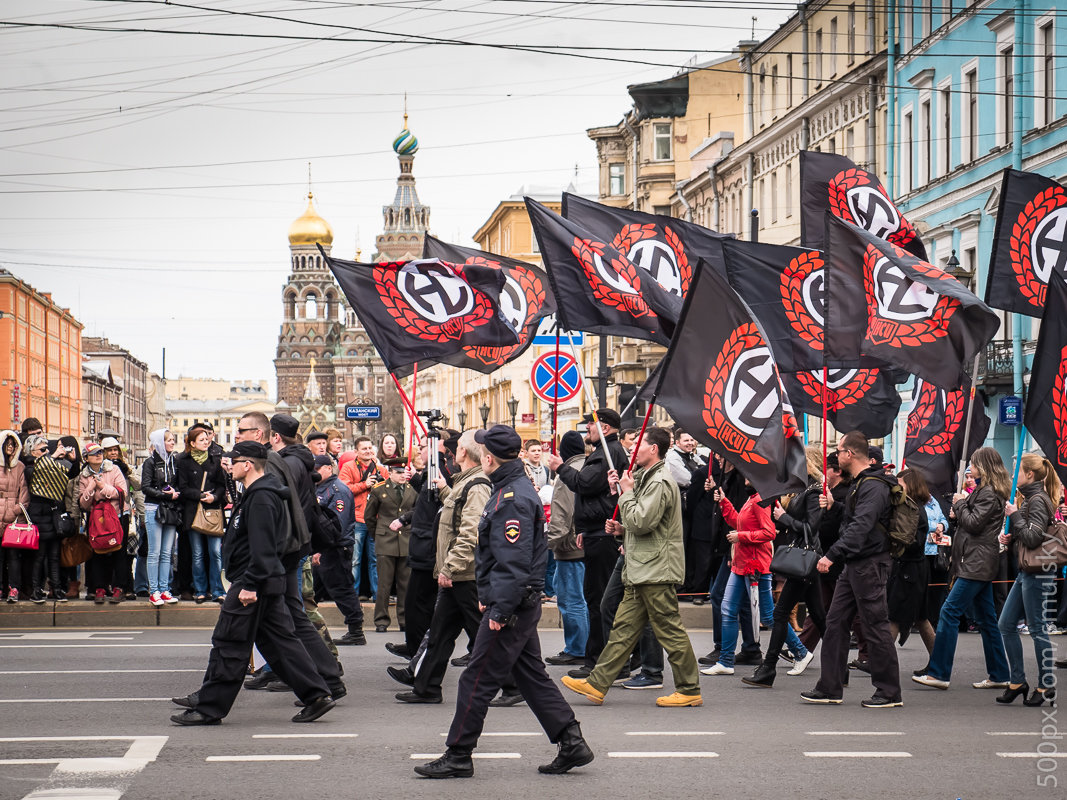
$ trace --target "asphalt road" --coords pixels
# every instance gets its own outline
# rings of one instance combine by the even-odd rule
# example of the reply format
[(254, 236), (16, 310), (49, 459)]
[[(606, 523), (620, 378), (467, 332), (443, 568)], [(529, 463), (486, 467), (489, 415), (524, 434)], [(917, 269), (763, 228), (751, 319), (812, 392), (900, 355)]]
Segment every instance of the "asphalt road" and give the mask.
[[(342, 649), (349, 695), (315, 725), (292, 725), (292, 696), (245, 691), (221, 727), (183, 728), (171, 724), (169, 697), (196, 689), (208, 654), (210, 630), (96, 631), (52, 628), (33, 631), (0, 630), (0, 799), (89, 798), (302, 800), (306, 798), (682, 798), (731, 797), (866, 798), (896, 794), (914, 798), (1062, 798), (1067, 784), (1067, 746), (1050, 737), (1067, 728), (1058, 710), (997, 706), (993, 691), (972, 690), (970, 683), (983, 677), (979, 636), (961, 635), (953, 686), (946, 693), (905, 683), (903, 709), (869, 710), (858, 705), (871, 691), (868, 678), (855, 672), (844, 706), (811, 706), (798, 698), (817, 678), (818, 658), (803, 677), (789, 677), (781, 670), (774, 690), (743, 689), (739, 677), (702, 677), (705, 705), (696, 709), (658, 709), (653, 704), (660, 691), (612, 690), (601, 708), (565, 691), (597, 756), (592, 764), (565, 776), (540, 776), (535, 769), (555, 754), (526, 706), (490, 710), (472, 780), (430, 781), (416, 778), (411, 767), (427, 754), (439, 754), (453, 712), (458, 669), (450, 669), (442, 706), (408, 706), (392, 701), (398, 687), (383, 668), (397, 662), (381, 646), (397, 634), (368, 634), (369, 646)], [(921, 644), (915, 636), (900, 653), (902, 673), (926, 663)], [(546, 630), (541, 637), (545, 654), (561, 649), (562, 634)], [(692, 633), (698, 654), (712, 649), (710, 632)], [(566, 668), (550, 667), (557, 678)], [(1039, 761), (1038, 752), (1057, 754)]]

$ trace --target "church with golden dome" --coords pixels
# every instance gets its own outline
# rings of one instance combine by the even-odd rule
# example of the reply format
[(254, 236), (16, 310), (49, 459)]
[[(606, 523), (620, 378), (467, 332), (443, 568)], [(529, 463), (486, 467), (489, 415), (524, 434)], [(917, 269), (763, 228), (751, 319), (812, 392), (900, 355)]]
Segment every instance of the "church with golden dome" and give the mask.
[[(340, 429), (349, 443), (361, 432), (355, 422), (345, 422), (345, 404), (381, 405), (382, 420), (365, 424), (365, 433), (375, 438), (388, 431), (400, 432), (403, 418), (401, 404), (385, 367), (318, 250), (318, 245), (330, 254), (334, 236), (330, 224), (318, 214), (310, 187), (305, 212), (291, 224), (288, 233), (290, 252), (290, 274), (282, 290), (283, 312), (275, 359), (279, 411), (293, 414), (300, 422), (300, 435), (331, 427)], [(430, 211), (418, 198), (412, 168), (419, 142), (408, 128), (406, 113), (404, 127), (392, 144), (401, 166), (393, 203), (383, 207), (384, 231), (376, 239), (375, 261), (408, 260), (421, 257)]]

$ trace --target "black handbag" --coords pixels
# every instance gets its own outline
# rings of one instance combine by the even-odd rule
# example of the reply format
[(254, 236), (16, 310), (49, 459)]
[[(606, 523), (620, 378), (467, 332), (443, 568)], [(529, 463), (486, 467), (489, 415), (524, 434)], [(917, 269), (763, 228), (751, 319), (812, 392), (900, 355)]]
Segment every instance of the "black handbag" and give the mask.
[(180, 524), (181, 520), (181, 514), (179, 508), (172, 503), (166, 502), (162, 502), (157, 505), (156, 512), (156, 521), (158, 525), (176, 526)]
[(809, 579), (815, 574), (820, 555), (815, 549), (793, 545), (789, 545), (775, 549), (770, 566), (771, 572), (782, 577), (803, 580)]

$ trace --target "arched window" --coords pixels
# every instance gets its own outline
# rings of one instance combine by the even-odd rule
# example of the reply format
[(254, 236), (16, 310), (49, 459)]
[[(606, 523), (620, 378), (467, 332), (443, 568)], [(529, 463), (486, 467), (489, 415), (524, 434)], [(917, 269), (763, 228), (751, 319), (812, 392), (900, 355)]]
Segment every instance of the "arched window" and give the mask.
[(284, 300), (284, 310), (286, 320), (291, 320), (295, 318), (296, 308), (296, 294), (293, 290), (286, 293)]
[(314, 319), (318, 317), (318, 301), (316, 296), (313, 292), (307, 295), (305, 302), (305, 318), (310, 319)]

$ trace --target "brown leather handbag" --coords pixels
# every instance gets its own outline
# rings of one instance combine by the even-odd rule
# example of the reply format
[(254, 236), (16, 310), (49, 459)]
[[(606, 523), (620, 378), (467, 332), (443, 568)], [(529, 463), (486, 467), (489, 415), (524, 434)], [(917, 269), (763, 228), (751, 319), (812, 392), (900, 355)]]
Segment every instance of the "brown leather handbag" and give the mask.
[[(224, 533), (223, 509), (219, 508), (207, 508), (202, 502), (198, 504), (196, 513), (190, 526), (192, 530), (208, 536), (221, 537)], [(202, 494), (206, 483), (206, 469), (202, 478), (201, 490)]]

